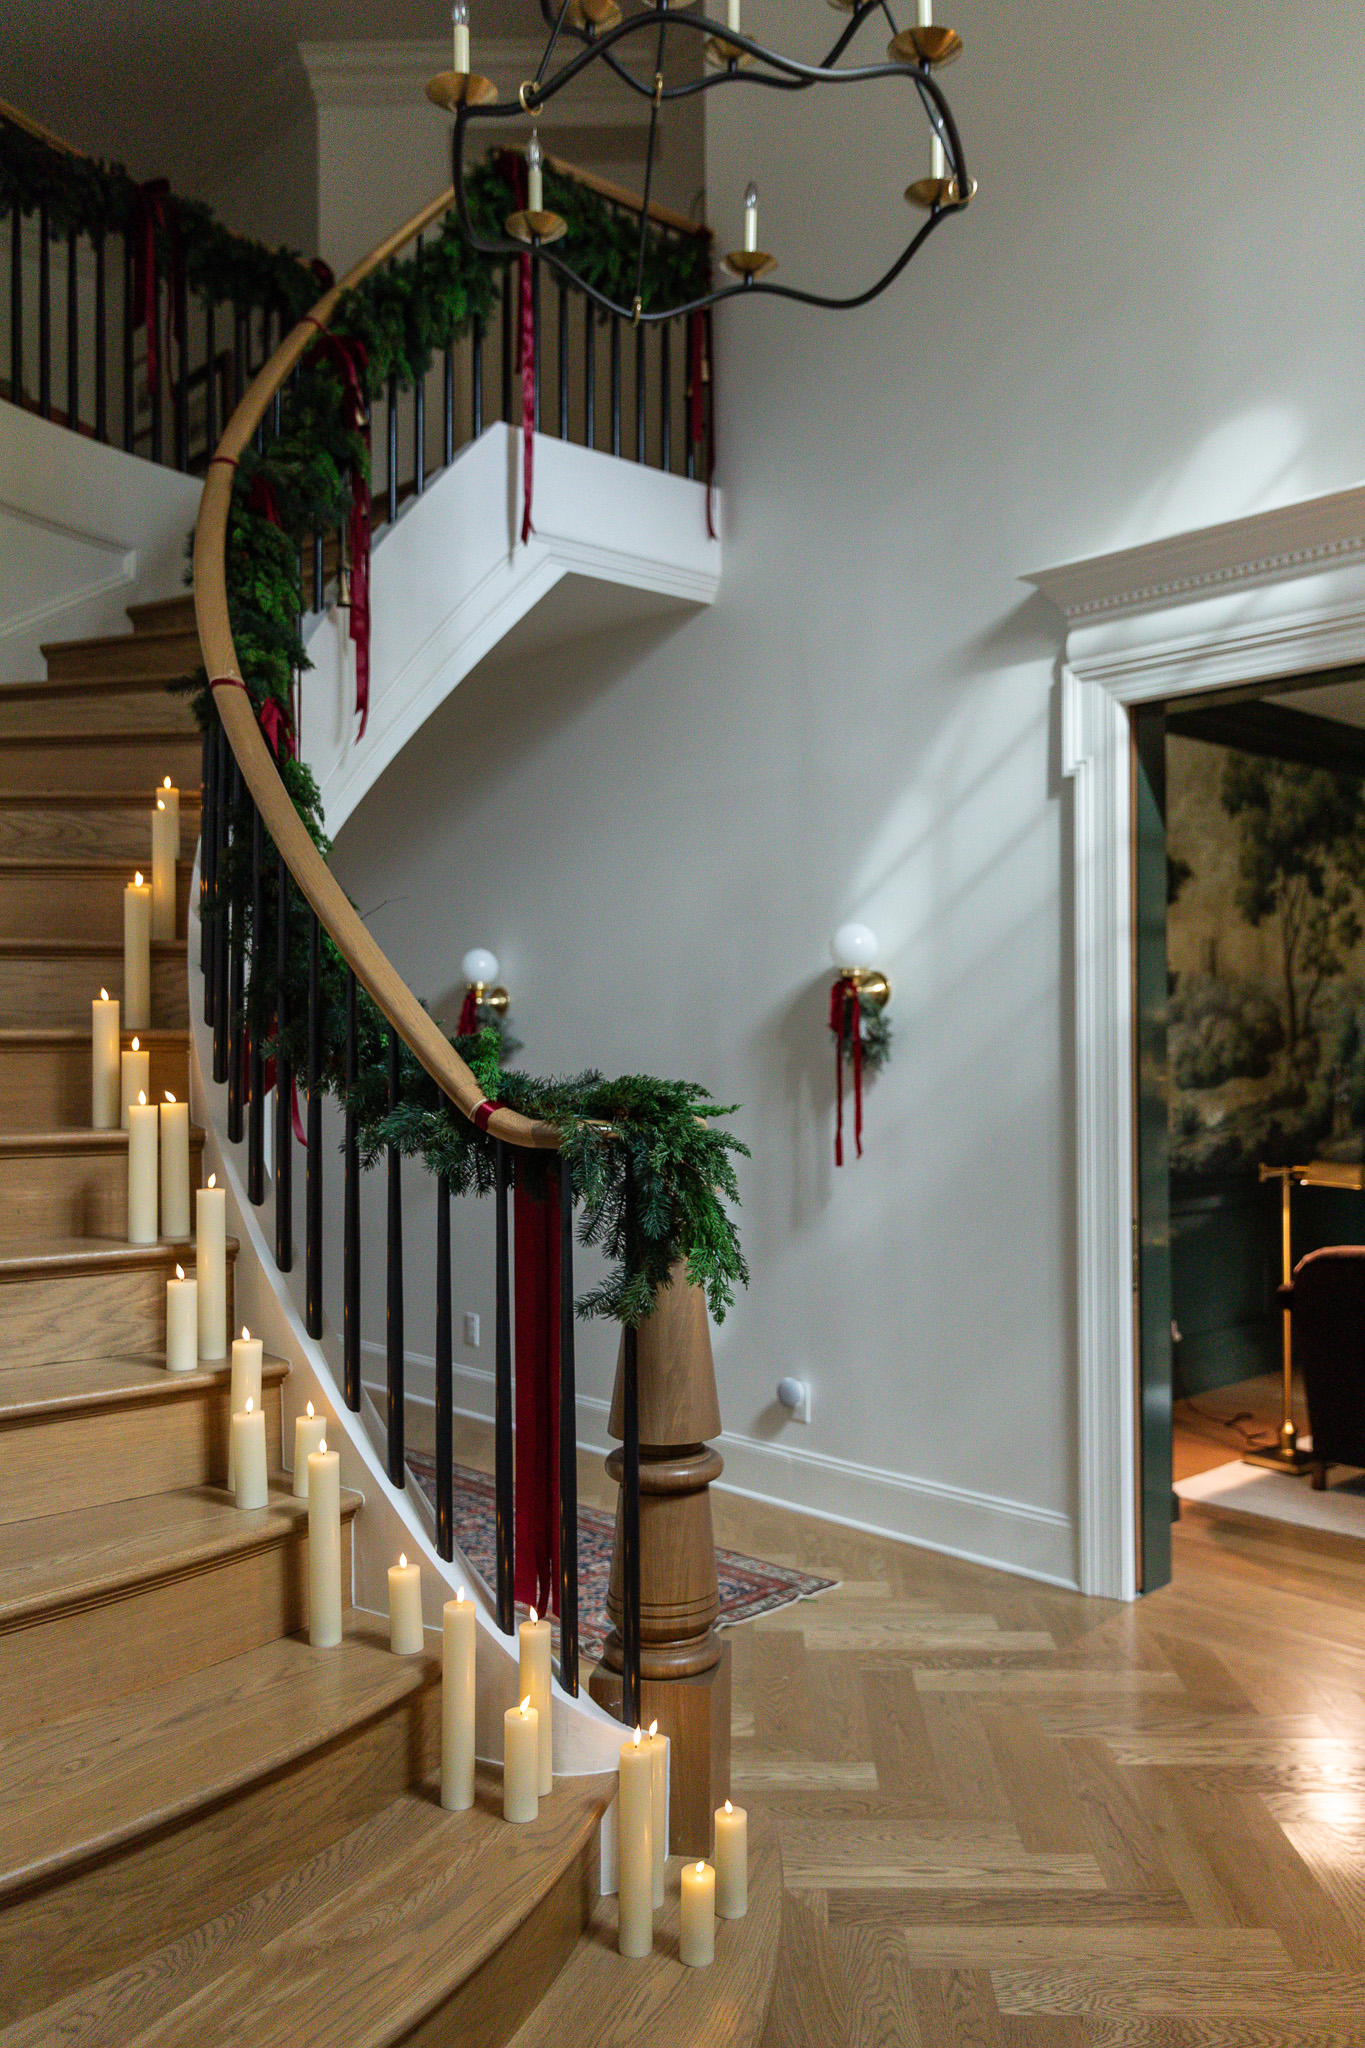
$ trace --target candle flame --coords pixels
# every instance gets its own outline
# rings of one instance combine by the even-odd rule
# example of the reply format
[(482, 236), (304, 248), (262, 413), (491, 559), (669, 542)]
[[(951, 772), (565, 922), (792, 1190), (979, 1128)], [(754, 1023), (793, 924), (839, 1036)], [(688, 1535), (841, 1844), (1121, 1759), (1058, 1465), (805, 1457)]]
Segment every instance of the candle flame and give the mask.
[(639, 1747), (641, 1740), (641, 1729), (638, 1724), (634, 1731), (633, 1740), (634, 1746)]
[(100, 993), (100, 999), (107, 1002), (109, 998), (107, 989), (102, 987)]
[(158, 797), (157, 802), (157, 809), (160, 813), (165, 811), (165, 804), (162, 798)]
[(537, 1611), (534, 1605), (531, 1605), (529, 1609), (529, 1620), (532, 1625), (537, 1624)]
[(314, 1416), (314, 1405), (310, 1400), (307, 1405), (307, 1414), (310, 1419)]
[(652, 1740), (657, 1735), (658, 1723), (656, 1719), (651, 1722), (648, 1732)]
[(731, 1800), (727, 1798), (724, 1809), (727, 1815), (731, 1815), (734, 1811)]
[(176, 1100), (175, 1096), (171, 1091), (167, 1090), (165, 1092), (167, 1102), (174, 1104)]
[(139, 887), (143, 885), (143, 875), (141, 871), (135, 871), (134, 885)]
[(245, 1341), (249, 1340), (249, 1328), (244, 1324), (242, 1328), (242, 1339)]
[(169, 774), (164, 778), (163, 787), (169, 791), (173, 786)]
[(520, 1712), (524, 1718), (527, 1716), (530, 1704), (530, 1695), (526, 1695), (520, 1703)]
[(325, 1453), (327, 1449), (326, 1440), (324, 1436), (319, 1443), (319, 1453)]
[(699, 1860), (696, 1866), (697, 1875), (703, 1874), (706, 1868), (704, 1860)]
[(138, 1100), (139, 1106), (146, 1106), (147, 1102), (147, 1096), (145, 1090), (139, 1090)]
[(185, 1277), (185, 1273), (183, 1267), (177, 1262), (176, 1269), (176, 1276), (178, 1280), (183, 1281)]
[(216, 1174), (210, 1174), (207, 1185), (208, 1189), (213, 1189), (216, 1184)]
[(249, 1416), (253, 1411), (254, 1404), (253, 1397), (248, 1396), (246, 1402), (245, 1411)]
[(400, 1553), (400, 1558), (399, 1563), (400, 1569), (406, 1569), (407, 1567), (406, 1553)]
[(456, 1598), (458, 1604), (464, 1603), (465, 1597), (465, 1590), (462, 1585), (457, 1591)]
[(136, 1051), (140, 1049), (140, 1043), (138, 1035), (134, 1035), (131, 1045), (131, 1050)]

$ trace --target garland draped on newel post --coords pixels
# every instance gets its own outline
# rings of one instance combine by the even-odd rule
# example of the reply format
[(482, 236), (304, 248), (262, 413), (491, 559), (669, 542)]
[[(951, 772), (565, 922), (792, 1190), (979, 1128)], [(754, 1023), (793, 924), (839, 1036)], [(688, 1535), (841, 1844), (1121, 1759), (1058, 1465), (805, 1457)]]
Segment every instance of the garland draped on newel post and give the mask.
[(365, 375), (368, 359), (364, 344), (327, 330), (309, 314), (306, 321), (319, 329), (319, 339), (303, 358), (305, 368), (326, 360), (339, 374), (343, 390), (343, 422), (348, 431), (364, 437), (366, 460), (351, 464), (347, 529), (350, 564), (350, 636), (356, 652), (356, 710), (360, 721), (356, 738), (363, 738), (368, 722), (370, 649), (370, 566), (371, 542), (369, 454), (370, 414), (365, 392)]

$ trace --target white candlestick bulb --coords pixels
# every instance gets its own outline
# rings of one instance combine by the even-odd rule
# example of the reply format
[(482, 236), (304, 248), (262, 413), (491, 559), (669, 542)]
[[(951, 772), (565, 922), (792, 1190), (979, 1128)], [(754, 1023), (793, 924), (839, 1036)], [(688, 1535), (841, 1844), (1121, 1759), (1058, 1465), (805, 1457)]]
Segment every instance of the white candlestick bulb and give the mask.
[(743, 247), (746, 252), (753, 253), (758, 249), (757, 221), (758, 192), (756, 184), (751, 181), (746, 190), (744, 205)]
[(543, 211), (543, 155), (537, 131), (533, 129), (526, 155), (528, 178), (528, 211), (534, 213)]
[(458, 73), (468, 74), (470, 67), (470, 47), (469, 8), (466, 0), (455, 0), (451, 13), (453, 37), (453, 69)]

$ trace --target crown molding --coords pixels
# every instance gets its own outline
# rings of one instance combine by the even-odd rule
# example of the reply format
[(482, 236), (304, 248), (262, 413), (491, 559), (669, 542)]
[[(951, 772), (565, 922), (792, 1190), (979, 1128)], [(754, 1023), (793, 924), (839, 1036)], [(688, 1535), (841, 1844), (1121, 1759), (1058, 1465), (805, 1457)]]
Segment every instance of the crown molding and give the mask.
[[(424, 96), (426, 81), (450, 65), (450, 43), (445, 40), (306, 41), (298, 47), (317, 109), (400, 107), (428, 109)], [(546, 126), (631, 126), (647, 122), (650, 103), (627, 90), (600, 64), (569, 86), (543, 117)], [(497, 85), (502, 100), (515, 100), (518, 85), (534, 75), (544, 50), (544, 38), (478, 36), (476, 47), (477, 67)], [(648, 71), (642, 49), (620, 52), (625, 68), (643, 79)]]

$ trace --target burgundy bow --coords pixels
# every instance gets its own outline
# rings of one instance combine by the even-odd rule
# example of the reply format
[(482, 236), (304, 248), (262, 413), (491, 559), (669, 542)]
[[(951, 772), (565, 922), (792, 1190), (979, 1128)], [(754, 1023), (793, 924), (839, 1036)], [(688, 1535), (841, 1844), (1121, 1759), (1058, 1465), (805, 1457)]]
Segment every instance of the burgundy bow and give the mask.
[(159, 228), (165, 238), (168, 258), (167, 357), (172, 329), (181, 341), (178, 318), (181, 248), (178, 210), (167, 179), (157, 178), (135, 187), (132, 229), (134, 268), (134, 328), (147, 328), (146, 368), (149, 392), (157, 387), (159, 372), (159, 296), (155, 240)]
[[(370, 564), (371, 540), (369, 484), (360, 465), (352, 469), (348, 533), (350, 564), (350, 634), (356, 652), (356, 709), (360, 720), (357, 738), (364, 736), (368, 720), (370, 652)], [(329, 333), (319, 326), (319, 338), (304, 358), (304, 367), (327, 360), (337, 371), (343, 385), (346, 426), (369, 437), (369, 412), (364, 383), (368, 355), (362, 343)]]
[(478, 1007), (474, 989), (471, 985), (466, 989), (458, 1019), (456, 1035), (462, 1037), (474, 1035), (478, 1030)]
[(843, 1073), (846, 1038), (851, 1037), (853, 1076), (855, 1142), (858, 1157), (862, 1157), (862, 1048), (861, 1009), (857, 982), (852, 976), (839, 976), (831, 987), (829, 1023), (836, 1040), (837, 1115), (835, 1143), (835, 1164), (843, 1166)]
[(247, 506), (249, 511), (265, 518), (271, 524), (278, 527), (282, 524), (275, 490), (269, 476), (261, 469), (252, 474), (247, 497)]

